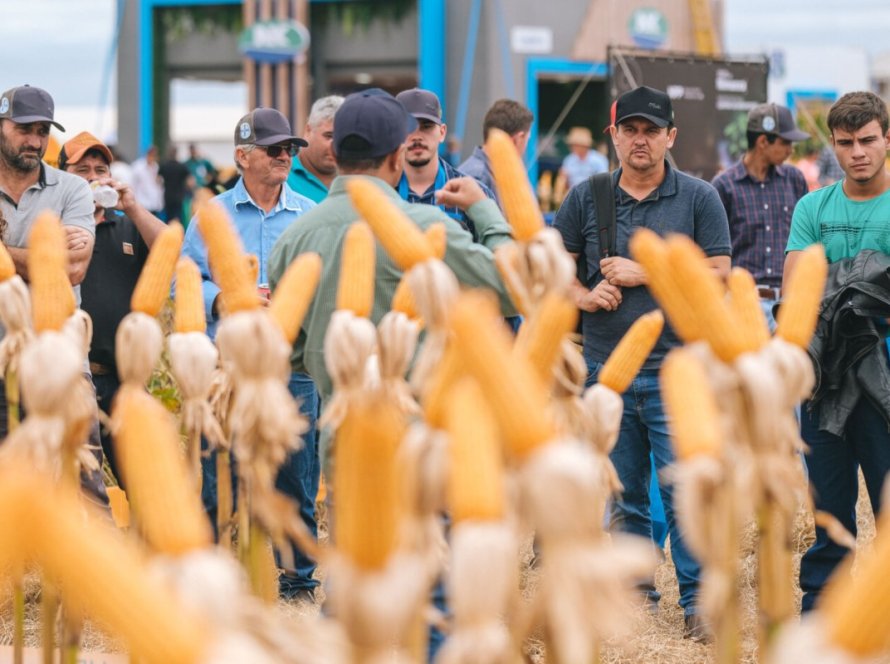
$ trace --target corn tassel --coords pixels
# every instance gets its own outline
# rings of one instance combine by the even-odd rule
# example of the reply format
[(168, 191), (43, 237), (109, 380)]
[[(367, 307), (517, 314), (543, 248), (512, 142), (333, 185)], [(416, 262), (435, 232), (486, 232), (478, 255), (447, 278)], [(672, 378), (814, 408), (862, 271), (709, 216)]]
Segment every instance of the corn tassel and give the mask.
[(449, 446), (448, 499), (453, 521), (457, 524), (467, 520), (480, 521), (497, 521), (503, 519), (505, 512), (504, 478), (503, 459), (499, 444), (497, 424), (481, 390), (476, 382), (468, 378), (463, 378), (451, 393), (447, 409), (447, 429), (450, 434)]
[(0, 282), (3, 282), (14, 276), (16, 272), (15, 266), (11, 256), (6, 248), (5, 244), (0, 243)]
[(521, 460), (554, 436), (554, 427), (545, 412), (547, 397), (545, 389), (528, 360), (511, 354), (509, 334), (500, 318), (494, 301), (487, 295), (477, 291), (463, 293), (453, 307), (451, 323), (456, 343), (465, 368), (478, 382), (490, 404), (510, 453)]
[(563, 295), (554, 291), (547, 294), (541, 302), (537, 311), (527, 323), (520, 328), (520, 334), (514, 346), (514, 353), (524, 353), (533, 367), (542, 384), (550, 386), (554, 379), (553, 368), (561, 354), (561, 341), (576, 329), (578, 317), (578, 308)]
[(183, 229), (179, 223), (171, 223), (156, 238), (133, 292), (131, 299), (131, 309), (153, 317), (157, 316), (170, 294), (170, 289), (183, 239)]
[(337, 548), (359, 568), (370, 571), (382, 569), (395, 549), (401, 509), (399, 501), (399, 473), (397, 467), (396, 453), (407, 427), (406, 421), (394, 403), (377, 395), (364, 395), (352, 404), (336, 434), (335, 445), (334, 490), (337, 497), (338, 513), (334, 523)]
[(314, 253), (305, 253), (299, 255), (289, 266), (278, 284), (271, 300), (269, 311), (289, 343), (294, 344), (308, 309), (312, 302), (321, 275), (322, 261), (319, 255)]
[(730, 299), (731, 308), (742, 331), (742, 338), (746, 345), (746, 350), (755, 351), (759, 349), (768, 342), (770, 337), (768, 325), (761, 304), (754, 279), (746, 269), (736, 267), (731, 270), (727, 283)]
[(616, 346), (602, 367), (597, 381), (619, 394), (624, 393), (628, 388), (656, 344), (662, 332), (664, 324), (664, 318), (661, 310), (655, 310), (641, 316), (635, 321)]
[(177, 333), (198, 332), (206, 332), (206, 326), (200, 269), (190, 258), (180, 258), (176, 265), (176, 284), (174, 318), (174, 328)]
[(526, 169), (518, 152), (509, 135), (497, 129), (491, 129), (485, 147), (490, 161), (497, 191), (505, 216), (512, 226), (516, 240), (522, 242), (530, 240), (545, 226), (543, 217), (534, 192), (529, 181)]
[(805, 349), (808, 347), (816, 327), (827, 274), (827, 263), (822, 245), (815, 244), (806, 248), (798, 258), (794, 271), (791, 273), (782, 304), (778, 310), (776, 336)]
[(441, 260), (444, 260), (447, 248), (447, 230), (444, 223), (438, 222), (428, 227), (424, 233), (429, 243), (435, 257)]
[(421, 319), (421, 315), (418, 310), (412, 291), (404, 274), (398, 284), (391, 303), (391, 310), (405, 314), (409, 319), (417, 321)]
[(369, 180), (357, 178), (347, 181), (346, 188), (353, 205), (364, 220), (368, 222), (377, 238), (393, 261), (401, 270), (406, 271), (416, 264), (434, 258), (434, 253), (430, 243), (414, 222), (397, 206), (389, 196)]
[(373, 234), (367, 223), (357, 222), (350, 226), (343, 241), (340, 272), (336, 301), (336, 309), (350, 311), (359, 317), (369, 318), (373, 305), (375, 281), (375, 242)]
[(57, 216), (48, 210), (38, 216), (28, 238), (28, 250), (27, 259), (32, 301), (32, 313), (35, 331), (39, 333), (46, 330), (60, 330), (65, 320), (73, 314), (76, 306), (74, 294), (67, 273), (67, 251), (64, 231)]
[(701, 339), (702, 337), (698, 322), (683, 292), (681, 283), (676, 280), (669, 263), (667, 243), (653, 231), (641, 227), (633, 234), (629, 245), (633, 258), (643, 266), (648, 278), (647, 287), (668, 317), (673, 327), (681, 338), (690, 343)]
[(705, 371), (699, 359), (689, 351), (678, 349), (668, 354), (662, 366), (660, 377), (660, 383), (666, 410), (670, 423), (676, 456), (681, 461), (700, 455), (719, 456), (721, 448), (720, 420), (716, 400)]
[(218, 203), (211, 201), (202, 205), (197, 216), (197, 222), (207, 247), (209, 261), (214, 280), (221, 287), (223, 308), (229, 313), (259, 308), (260, 304), (256, 291), (256, 281), (251, 279), (251, 271), (248, 261), (245, 257), (240, 240), (226, 212)]
[(177, 430), (172, 417), (161, 404), (144, 392), (137, 390), (129, 390), (119, 395), (114, 414), (115, 420), (120, 422), (120, 429), (114, 439), (126, 483), (129, 500), (141, 532), (154, 550), (171, 555), (179, 555), (209, 546), (212, 538), (208, 522), (190, 481)]

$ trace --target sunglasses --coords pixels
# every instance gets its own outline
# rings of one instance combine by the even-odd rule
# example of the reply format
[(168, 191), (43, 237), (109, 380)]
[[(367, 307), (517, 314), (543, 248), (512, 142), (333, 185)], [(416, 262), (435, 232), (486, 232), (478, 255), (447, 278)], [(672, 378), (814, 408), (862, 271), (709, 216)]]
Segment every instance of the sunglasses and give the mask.
[(258, 147), (266, 152), (269, 157), (274, 159), (280, 157), (283, 152), (285, 152), (292, 157), (296, 155), (299, 147), (294, 144), (289, 144), (286, 145), (256, 146)]

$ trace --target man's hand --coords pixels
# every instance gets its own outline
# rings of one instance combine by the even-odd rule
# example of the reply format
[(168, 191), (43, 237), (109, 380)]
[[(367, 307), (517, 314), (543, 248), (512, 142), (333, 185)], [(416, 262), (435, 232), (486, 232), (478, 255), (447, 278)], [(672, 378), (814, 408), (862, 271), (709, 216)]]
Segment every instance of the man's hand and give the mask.
[(576, 285), (575, 294), (575, 302), (577, 307), (585, 311), (592, 312), (602, 309), (608, 311), (613, 311), (617, 309), (622, 301), (622, 296), (621, 289), (605, 280), (601, 280), (593, 289), (589, 290), (579, 284)]
[(485, 194), (477, 181), (470, 177), (462, 177), (448, 180), (443, 188), (435, 192), (436, 203), (452, 207), (457, 207), (465, 212), (474, 204), (486, 198)]
[(67, 244), (67, 251), (72, 252), (81, 251), (87, 248), (90, 244), (92, 239), (92, 235), (82, 227), (70, 226), (62, 226), (65, 232)]
[(103, 178), (98, 181), (100, 185), (106, 185), (111, 187), (117, 191), (119, 195), (119, 201), (115, 208), (125, 211), (132, 208), (137, 202), (131, 188), (125, 183), (109, 178)]
[(600, 269), (603, 275), (608, 282), (616, 286), (627, 287), (633, 287), (643, 285), (647, 282), (647, 277), (645, 271), (641, 265), (629, 259), (617, 256), (604, 258), (600, 262)]

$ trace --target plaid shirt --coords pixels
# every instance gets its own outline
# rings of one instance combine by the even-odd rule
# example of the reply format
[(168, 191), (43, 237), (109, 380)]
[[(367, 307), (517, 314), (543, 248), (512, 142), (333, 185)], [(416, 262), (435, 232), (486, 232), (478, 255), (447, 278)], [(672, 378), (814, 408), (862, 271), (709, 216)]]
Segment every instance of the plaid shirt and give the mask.
[(717, 190), (728, 216), (732, 248), (732, 264), (749, 270), (757, 284), (776, 288), (781, 286), (784, 262), (784, 252), (790, 231), (793, 210), (798, 200), (809, 191), (802, 171), (791, 165), (783, 165), (770, 168), (763, 182), (753, 179), (741, 160), (713, 179), (712, 183)]

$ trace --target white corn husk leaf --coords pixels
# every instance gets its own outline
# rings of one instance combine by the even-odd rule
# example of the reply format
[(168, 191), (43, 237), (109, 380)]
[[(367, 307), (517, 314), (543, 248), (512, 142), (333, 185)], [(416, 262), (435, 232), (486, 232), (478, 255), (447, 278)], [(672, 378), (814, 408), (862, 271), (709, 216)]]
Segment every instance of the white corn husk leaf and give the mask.
[[(220, 360), (219, 365), (213, 373), (208, 399), (213, 416), (220, 425), (224, 435), (217, 443), (216, 448), (230, 449), (230, 440), (226, 433), (229, 429), (229, 417), (234, 396), (235, 386), (231, 371), (232, 371), (231, 362)], [(210, 440), (211, 448), (214, 441)]]
[(182, 426), (188, 436), (203, 434), (214, 448), (223, 443), (224, 436), (220, 424), (214, 416), (209, 399), (218, 360), (218, 351), (207, 335), (201, 332), (172, 333), (168, 338), (168, 346), (171, 372), (176, 380), (182, 396), (181, 413)]
[(511, 293), (518, 299), (517, 306), (524, 312), (531, 315), (545, 295), (552, 291), (567, 293), (576, 273), (576, 264), (564, 247), (561, 236), (557, 230), (552, 228), (543, 228), (528, 243), (515, 243), (501, 247), (495, 252), (496, 261), (503, 277), (509, 284)]
[(131, 312), (122, 320), (117, 329), (115, 341), (115, 356), (119, 375), (122, 383), (145, 387), (161, 355), (163, 348), (163, 333), (156, 319), (141, 312)]
[(828, 641), (829, 628), (820, 612), (813, 612), (801, 618), (800, 623), (790, 623), (784, 626), (774, 641), (772, 647), (763, 660), (768, 664), (786, 664), (799, 662), (809, 664), (875, 664), (884, 661), (885, 657), (867, 658), (858, 657), (839, 648)]
[(511, 664), (517, 661), (518, 652), (507, 624), (508, 619), (516, 606), (518, 584), (518, 539), (515, 530), (504, 522), (466, 522), (457, 523), (451, 531), (451, 563), (447, 581), (449, 605), (453, 615), (453, 629), (437, 655), (436, 664)]
[(607, 474), (605, 490), (610, 494), (620, 492), (622, 487), (616, 471), (609, 457), (618, 439), (623, 412), (623, 398), (605, 385), (597, 383), (586, 390), (582, 398), (584, 413), (583, 427), (584, 439), (592, 443), (591, 448), (598, 457), (601, 466)]
[(23, 349), (34, 337), (34, 332), (32, 324), (30, 295), (27, 287), (19, 275), (15, 275), (0, 284), (0, 321), (5, 329), (5, 334), (0, 343), (0, 375), (5, 375), (8, 370), (17, 371), (19, 357)]
[(418, 310), (426, 326), (426, 334), (410, 378), (410, 383), (415, 393), (419, 393), (429, 379), (442, 358), (448, 337), (447, 324), (450, 310), (459, 292), (459, 284), (455, 275), (445, 263), (438, 259), (431, 259), (415, 265), (405, 276), (414, 298)]
[(439, 570), (446, 563), (448, 546), (444, 534), (442, 516), (446, 509), (446, 486), (448, 470), (448, 437), (444, 432), (431, 429), (425, 423), (419, 422), (410, 426), (397, 452), (399, 465), (402, 470), (401, 477), (403, 504), (406, 508), (406, 514), (401, 521), (399, 537), (400, 546), (405, 550), (416, 552), (427, 559), (434, 570)]
[(93, 334), (93, 325), (92, 320), (88, 313), (80, 309), (76, 309), (74, 313), (64, 321), (61, 331), (69, 337), (76, 345), (84, 358), (88, 357)]
[(583, 357), (574, 343), (569, 339), (562, 339), (560, 357), (554, 367), (554, 383), (552, 391), (551, 409), (555, 426), (560, 435), (585, 439), (586, 435), (586, 410), (581, 397), (587, 375), (587, 367)]
[(416, 350), (420, 326), (401, 312), (389, 311), (381, 320), (378, 326), (378, 375), (380, 376), (381, 388), (399, 407), (404, 413), (414, 415), (421, 409), (412, 395), (406, 377), (407, 372)]
[(241, 311), (226, 317), (220, 323), (216, 338), (216, 343), (222, 359), (227, 362), (231, 362), (231, 370), (236, 379), (266, 379), (270, 377), (278, 378), (281, 382), (286, 383), (290, 375), (290, 359), (291, 347), (284, 338), (279, 328), (265, 309), (258, 309), (249, 311)]
[(333, 396), (329, 399), (319, 420), (319, 428), (330, 427), (337, 430), (345, 417), (349, 403), (366, 389), (366, 373), (370, 358), (377, 352), (377, 329), (369, 319), (355, 316), (351, 311), (337, 310), (332, 315), (325, 335), (324, 346), (325, 361), (333, 388)]

